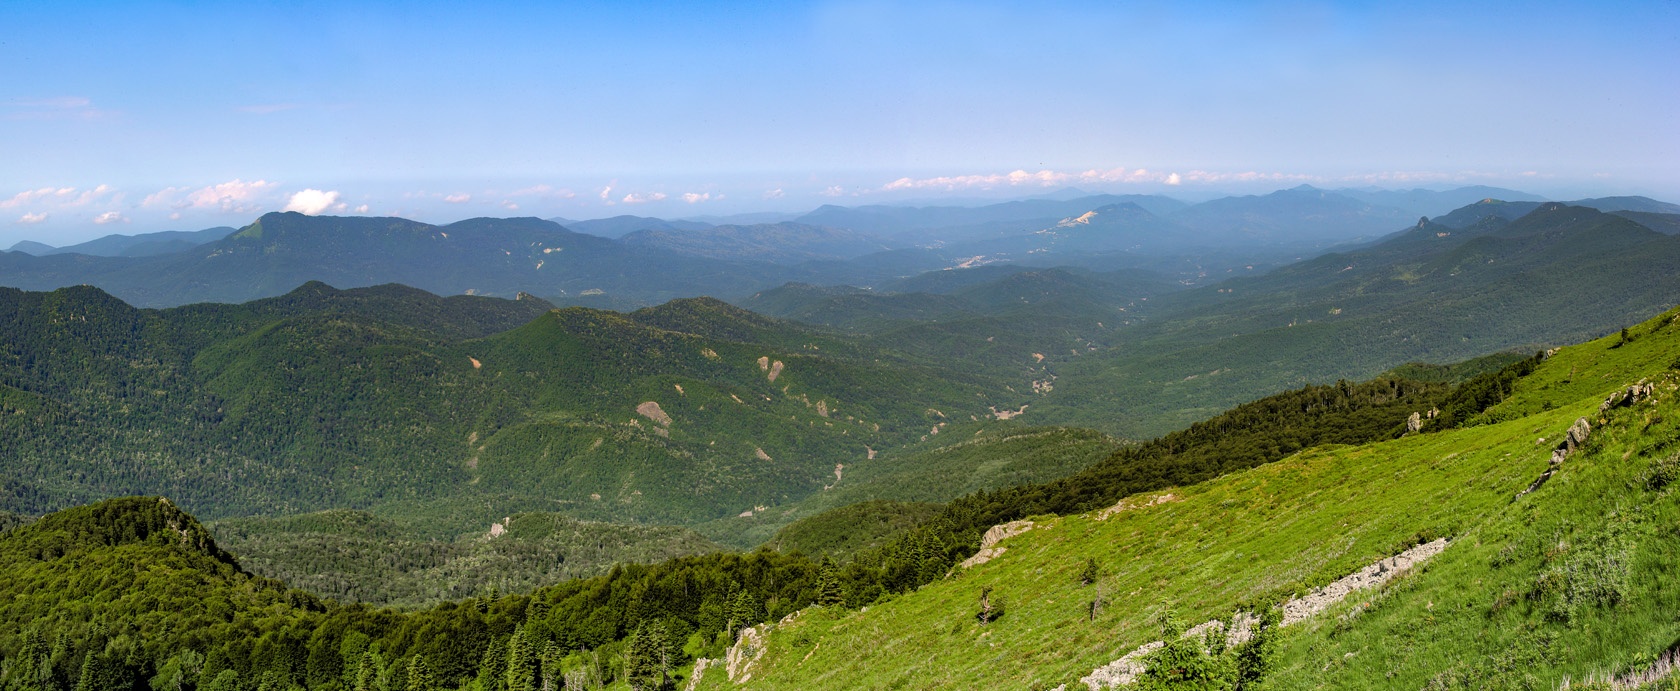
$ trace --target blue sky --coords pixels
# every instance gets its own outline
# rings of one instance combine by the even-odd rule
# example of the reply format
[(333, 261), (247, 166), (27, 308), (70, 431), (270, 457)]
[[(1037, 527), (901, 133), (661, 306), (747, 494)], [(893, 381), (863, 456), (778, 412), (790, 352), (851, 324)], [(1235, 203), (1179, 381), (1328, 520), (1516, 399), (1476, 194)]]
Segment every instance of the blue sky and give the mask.
[(0, 15), (0, 244), (26, 237), (61, 244), (109, 233), (242, 225), (266, 210), (390, 214), (440, 222), (481, 215), (595, 217), (625, 213), (673, 217), (914, 200), (1022, 196), (1073, 186), (1088, 190), (1162, 192), (1188, 198), (1289, 187), (1501, 185), (1563, 197), (1625, 192), (1680, 199), (1680, 3), (1122, 3), (318, 3), (54, 3), (8, 0)]

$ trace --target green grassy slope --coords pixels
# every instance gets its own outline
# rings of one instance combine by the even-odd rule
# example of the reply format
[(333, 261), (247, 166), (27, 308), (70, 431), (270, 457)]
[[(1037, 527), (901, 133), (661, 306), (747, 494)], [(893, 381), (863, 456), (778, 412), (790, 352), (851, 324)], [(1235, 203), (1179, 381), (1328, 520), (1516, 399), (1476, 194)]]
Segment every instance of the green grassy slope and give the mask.
[[(847, 523), (853, 518), (848, 508), (865, 502), (908, 502), (918, 506), (945, 502), (969, 494), (1055, 480), (1093, 466), (1122, 447), (1122, 441), (1097, 431), (1072, 428), (1027, 428), (991, 430), (975, 422), (964, 421), (942, 428), (959, 442), (933, 437), (900, 451), (890, 451), (846, 464), (838, 481), (792, 505), (748, 516), (735, 516), (694, 526), (697, 530), (715, 540), (748, 549), (768, 541), (777, 545), (792, 522), (806, 523), (804, 530), (824, 533), (843, 531), (829, 522)], [(788, 545), (800, 548), (798, 539)]]
[[(1680, 638), (1680, 582), (1665, 576), (1680, 565), (1672, 530), (1680, 514), (1673, 476), (1680, 421), (1673, 353), (1680, 352), (1680, 328), (1673, 311), (1639, 327), (1631, 344), (1613, 348), (1618, 336), (1562, 350), (1520, 384), (1504, 421), (1355, 447), (1325, 447), (1195, 486), (1151, 494), (1172, 499), (1100, 519), (1095, 514), (1041, 518), (1031, 532), (1005, 540), (1002, 556), (862, 612), (820, 610), (771, 631), (767, 650), (744, 687), (727, 683), (720, 669), (706, 673), (701, 688), (966, 688), (982, 685), (1047, 688), (1069, 683), (1159, 635), (1154, 617), (1168, 607), (1190, 622), (1229, 617), (1236, 609), (1322, 585), (1426, 538), (1453, 537), (1447, 551), (1379, 592), (1365, 592), (1284, 633), (1271, 688), (1548, 688), (1660, 653)], [(1512, 500), (1542, 472), (1560, 434), (1583, 415), (1595, 426), (1588, 443), (1538, 492)], [(1658, 382), (1656, 401), (1599, 413), (1602, 396), (1642, 378)], [(974, 619), (982, 587), (1010, 600), (1004, 618), (983, 626)], [(1105, 608), (1091, 621), (1087, 607), (1098, 591), (1075, 578), (1088, 557), (1099, 563)]]

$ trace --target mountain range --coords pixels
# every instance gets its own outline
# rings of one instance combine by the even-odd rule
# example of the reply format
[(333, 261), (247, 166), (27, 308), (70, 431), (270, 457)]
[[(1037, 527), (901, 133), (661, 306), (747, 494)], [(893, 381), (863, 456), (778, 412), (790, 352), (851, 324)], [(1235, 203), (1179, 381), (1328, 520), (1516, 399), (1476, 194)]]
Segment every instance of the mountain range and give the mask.
[[(473, 688), (679, 684), (695, 689), (876, 688), (913, 680), (936, 689), (1000, 683), (1060, 689), (1146, 687), (1197, 674), (1271, 688), (1544, 688), (1561, 685), (1656, 689), (1672, 680), (1676, 554), (1672, 547), (1680, 464), (1675, 458), (1677, 313), (1671, 309), (1614, 335), (1522, 359), (1448, 389), (1383, 380), (1303, 389), (1246, 405), (1149, 444), (1115, 452), (1076, 481), (1023, 484), (1006, 492), (972, 492), (938, 509), (876, 501), (822, 514), (783, 536), (798, 544), (832, 545), (844, 562), (773, 551), (685, 555), (510, 594), (494, 588), (407, 610), (348, 605), (255, 573), (208, 528), (167, 498), (123, 497), (11, 522), (0, 534), (4, 683), (109, 688), (181, 685), (197, 688), (304, 687)], [(314, 544), (392, 555), (378, 541), (394, 528), (340, 511), (269, 526), (278, 533), (369, 536)], [(476, 542), (450, 545), (451, 553), (477, 548), (487, 569), (536, 567), (496, 553), (511, 535), (560, 536), (578, 526), (549, 518), (519, 516)], [(1044, 512), (1046, 501), (1120, 476), (1151, 485)], [(1206, 478), (1187, 485), (1148, 484), (1159, 469), (1194, 468)], [(858, 547), (833, 536), (873, 523), (900, 526)], [(1469, 413), (1461, 416), (1398, 416), (1418, 403)], [(363, 581), (387, 579), (376, 558), (355, 565)]]
[[(394, 218), (304, 216), (294, 213), (268, 214), (242, 229), (109, 237), (66, 248), (0, 253), (0, 284), (39, 291), (80, 284), (96, 285), (135, 305), (162, 307), (204, 301), (233, 302), (275, 296), (312, 279), (347, 288), (397, 282), (441, 294), (538, 295), (557, 303), (628, 309), (701, 294), (736, 300), (790, 281), (880, 287), (930, 270), (1000, 264), (1034, 267), (1075, 266), (1096, 272), (1143, 268), (1191, 285), (1257, 273), (1320, 253), (1332, 245), (1366, 242), (1405, 227), (1407, 211), (1305, 186), (1259, 196), (1223, 198), (1193, 205), (1158, 196), (1091, 195), (1067, 199), (1033, 199), (974, 207), (822, 207), (796, 220), (738, 225), (625, 216), (563, 225), (537, 219), (471, 219), (441, 226)], [(1658, 229), (1675, 228), (1675, 206), (1643, 198), (1617, 197), (1578, 202), (1638, 217)], [(1490, 214), (1512, 219), (1533, 209), (1537, 201), (1475, 205), (1440, 215), (1439, 223), (1462, 227)], [(1484, 188), (1465, 188), (1428, 197), (1412, 192), (1407, 203), (1416, 206), (1490, 191)]]

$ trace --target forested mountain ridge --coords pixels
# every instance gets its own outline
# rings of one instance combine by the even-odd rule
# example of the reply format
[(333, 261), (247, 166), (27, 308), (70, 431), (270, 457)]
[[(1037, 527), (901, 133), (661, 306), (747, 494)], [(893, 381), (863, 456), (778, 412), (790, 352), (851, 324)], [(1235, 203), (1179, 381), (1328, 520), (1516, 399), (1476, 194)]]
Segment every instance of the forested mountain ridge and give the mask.
[(451, 536), (515, 512), (563, 510), (582, 517), (688, 523), (785, 503), (834, 483), (835, 468), (925, 438), (950, 417), (977, 419), (1025, 398), (998, 382), (866, 348), (708, 300), (682, 301), (630, 315), (576, 308), (552, 310), (542, 300), (436, 296), (398, 285), (341, 291), (313, 282), (281, 297), (239, 305), (195, 305), (158, 311), (136, 309), (91, 286), (40, 293), (0, 290), (0, 324), (9, 346), (0, 363), (0, 399), (15, 454), (0, 478), (12, 485), (3, 507), (32, 514), (98, 497), (162, 490), (209, 517), (383, 506), (387, 514), (425, 522)]
[(627, 245), (597, 236), (572, 232), (554, 223), (534, 218), (476, 218), (439, 226), (398, 218), (307, 216), (294, 212), (268, 213), (228, 237), (178, 253), (149, 257), (30, 256), (20, 253), (0, 254), (0, 274), (8, 285), (29, 289), (50, 289), (77, 283), (94, 284), (139, 306), (169, 306), (203, 301), (238, 302), (278, 295), (310, 280), (348, 287), (400, 283), (443, 294), (470, 293), (511, 297), (519, 293), (558, 296), (597, 290), (660, 300), (716, 292), (749, 293), (765, 271), (778, 275), (769, 265), (733, 263)]
[[(927, 532), (862, 554), (843, 568), (776, 552), (688, 557), (542, 588), (532, 594), (476, 598), (409, 613), (344, 606), (246, 573), (190, 518), (157, 498), (132, 498), (72, 509), (1, 533), (0, 650), (5, 684), (129, 688), (149, 682), (198, 688), (478, 688), (644, 684), (671, 676), (702, 688), (859, 688), (913, 681), (938, 688), (1002, 683), (1111, 686), (1095, 672), (1162, 633), (1155, 623), (1166, 609), (1188, 622), (1271, 607), (1417, 544), (1448, 537), (1438, 556), (1387, 584), (1326, 605), (1320, 616), (1284, 622), (1247, 663), (1220, 655), (1200, 659), (1259, 675), (1272, 688), (1305, 688), (1328, 680), (1371, 688), (1460, 687), (1540, 688), (1607, 669), (1641, 669), (1680, 634), (1668, 614), (1680, 591), (1662, 575), (1675, 564), (1664, 533), (1677, 513), (1674, 452), (1677, 318), (1673, 310), (1619, 335), (1560, 350), (1502, 383), (1484, 419), (1458, 427), (1427, 420), (1352, 446), (1320, 446), (1204, 482), (1135, 496), (1102, 512), (1035, 516), (995, 543), (988, 561), (951, 568), (957, 558)], [(1245, 435), (1285, 432), (1241, 410), (1182, 440), (1190, 451)], [(747, 625), (731, 665), (690, 666), (695, 657), (716, 659)], [(1583, 426), (1577, 441), (1536, 443), (1535, 436)], [(1262, 406), (1342, 396), (1340, 385)], [(1170, 670), (1143, 657), (1137, 671), (1145, 679)], [(1406, 644), (1414, 651), (1401, 659), (1379, 653)]]
[[(1133, 437), (1164, 432), (1261, 393), (1331, 378), (1363, 379), (1406, 361), (1449, 362), (1509, 349), (1529, 351), (1600, 336), (1680, 301), (1680, 238), (1655, 232), (1624, 217), (1550, 202), (1511, 222), (1486, 219), (1466, 231), (1423, 222), (1376, 245), (1322, 256), (1267, 273), (1156, 296), (1135, 316), (1134, 326), (1110, 338), (1111, 349), (1047, 364), (1059, 383), (1042, 404), (1044, 412), (1067, 412), (1066, 421)], [(1114, 426), (1079, 411), (1123, 409), (1166, 424)]]
[(59, 247), (52, 247), (39, 242), (23, 241), (14, 245), (9, 251), (19, 251), (38, 256), (53, 254), (77, 253), (98, 256), (148, 256), (181, 252), (206, 243), (221, 239), (234, 232), (235, 228), (223, 226), (196, 231), (166, 231), (133, 235), (112, 234), (78, 244)]

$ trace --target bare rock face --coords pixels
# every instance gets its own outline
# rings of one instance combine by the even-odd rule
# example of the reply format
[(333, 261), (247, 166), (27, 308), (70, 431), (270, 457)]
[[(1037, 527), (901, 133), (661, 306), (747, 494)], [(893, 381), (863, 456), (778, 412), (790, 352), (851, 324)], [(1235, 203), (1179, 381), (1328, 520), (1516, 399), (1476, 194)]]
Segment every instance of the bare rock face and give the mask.
[(1408, 433), (1415, 433), (1421, 430), (1423, 423), (1423, 417), (1421, 413), (1417, 412), (1413, 412), (1409, 417), (1406, 423)]
[(1628, 386), (1624, 390), (1613, 393), (1602, 403), (1599, 409), (1601, 413), (1615, 408), (1635, 405), (1649, 398), (1655, 391), (1655, 385), (1642, 381)]
[(1572, 453), (1584, 445), (1591, 431), (1591, 426), (1585, 417), (1580, 417), (1567, 431), (1564, 443), (1568, 452)]
[(996, 544), (1002, 540), (1031, 530), (1035, 525), (1031, 520), (1018, 520), (1007, 523), (993, 526), (982, 536), (980, 551), (959, 564), (957, 568), (968, 568), (985, 563), (1003, 554), (1007, 549)]
[(661, 407), (657, 402), (651, 401), (640, 403), (635, 410), (638, 414), (663, 427), (668, 427), (672, 424), (672, 419)]
[(770, 624), (763, 624), (743, 629), (739, 634), (735, 643), (727, 650), (725, 660), (727, 677), (731, 682), (744, 683), (750, 679), (753, 667), (766, 651), (765, 632)]
[(1148, 507), (1170, 502), (1183, 500), (1171, 493), (1167, 493), (1142, 499), (1136, 496), (1121, 500), (1116, 505), (1102, 509), (1096, 513), (1095, 520), (1103, 521), (1116, 514), (1135, 509)]
[(983, 536), (981, 542), (981, 548), (994, 546), (1000, 541), (1031, 530), (1035, 525), (1031, 520), (1018, 520), (991, 527)]
[(1165, 644), (1161, 641), (1154, 641), (1141, 646), (1107, 665), (1094, 669), (1091, 674), (1078, 680), (1092, 691), (1108, 688), (1117, 688), (1132, 684), (1146, 669), (1143, 660), (1148, 654)]
[(1559, 470), (1561, 465), (1568, 457), (1585, 444), (1591, 432), (1591, 426), (1585, 417), (1581, 417), (1566, 431), (1564, 438), (1554, 449), (1550, 458), (1548, 470), (1541, 475), (1528, 487), (1517, 494), (1514, 498), (1520, 498), (1539, 489), (1547, 480)]
[(693, 691), (698, 688), (704, 673), (709, 665), (715, 665), (718, 661), (707, 658), (700, 658), (696, 660), (692, 673), (684, 687), (685, 691)]
[(1379, 586), (1444, 550), (1449, 542), (1443, 538), (1417, 546), (1399, 554), (1382, 560), (1303, 596), (1284, 603), (1282, 625), (1286, 626), (1305, 619), (1340, 601), (1354, 591)]

